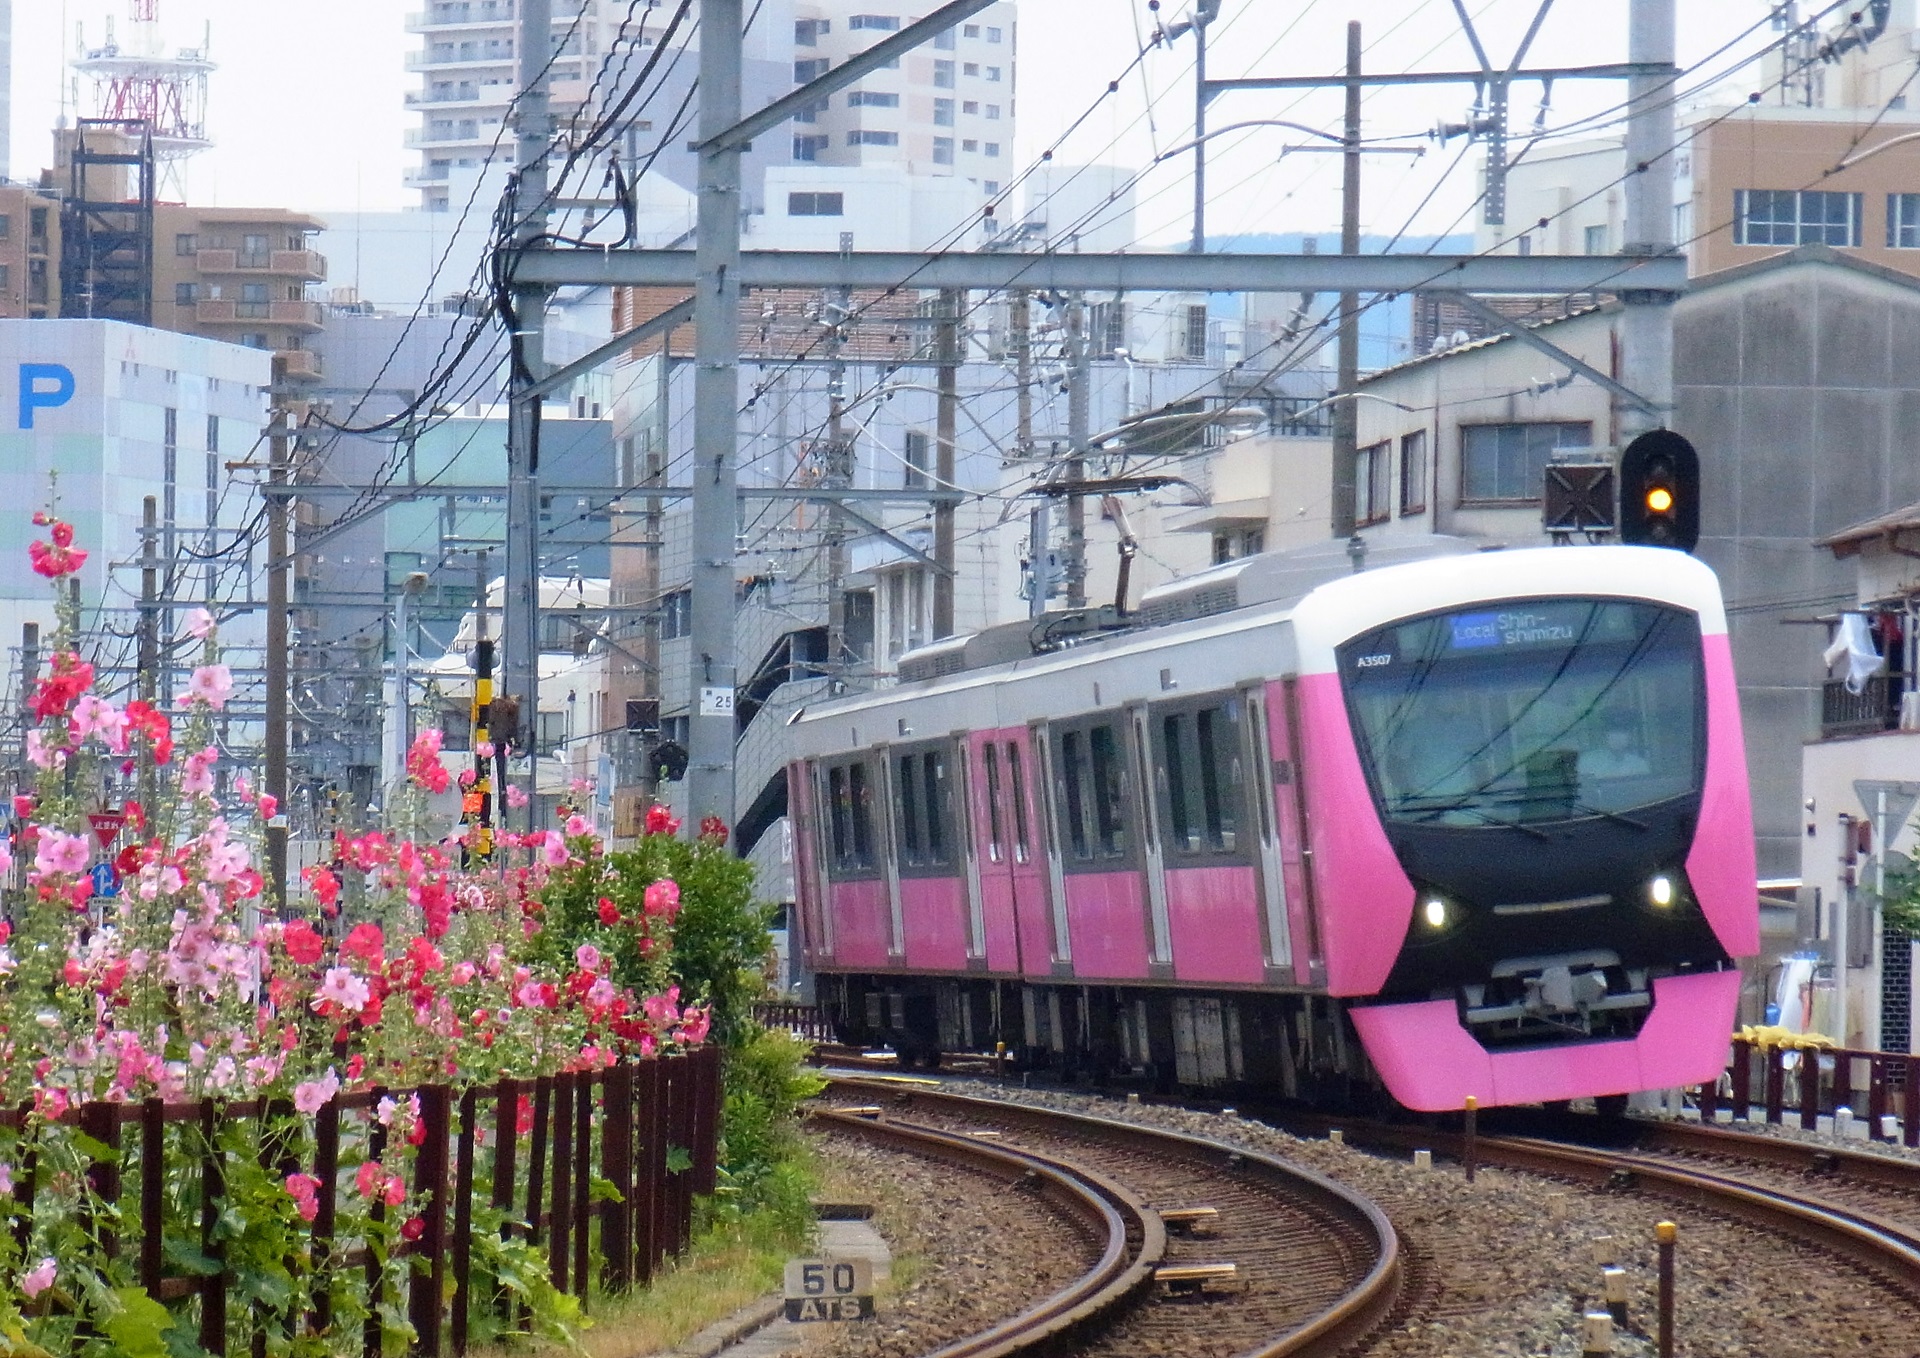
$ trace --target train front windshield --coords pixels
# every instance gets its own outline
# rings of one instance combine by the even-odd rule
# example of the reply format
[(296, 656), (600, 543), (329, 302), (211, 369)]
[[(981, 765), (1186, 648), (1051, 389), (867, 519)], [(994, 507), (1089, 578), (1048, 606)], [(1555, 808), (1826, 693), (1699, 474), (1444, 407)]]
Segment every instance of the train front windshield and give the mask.
[(1704, 685), (1698, 619), (1690, 612), (1641, 602), (1556, 598), (1430, 615), (1377, 630), (1339, 648), (1340, 668), (1361, 754), (1375, 796), (1387, 820), (1438, 826), (1498, 826), (1613, 816), (1692, 793), (1700, 787), (1704, 748)]

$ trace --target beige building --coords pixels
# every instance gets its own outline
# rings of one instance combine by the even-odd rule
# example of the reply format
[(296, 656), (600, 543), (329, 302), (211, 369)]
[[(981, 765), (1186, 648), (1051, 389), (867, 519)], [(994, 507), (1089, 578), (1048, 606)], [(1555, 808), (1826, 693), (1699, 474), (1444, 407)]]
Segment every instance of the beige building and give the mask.
[(58, 202), (45, 192), (20, 185), (0, 185), (0, 318), (46, 318), (60, 315), (60, 215)]
[(309, 286), (326, 281), (326, 258), (310, 247), (310, 236), (325, 225), (318, 217), (279, 209), (204, 208), (160, 204), (155, 213), (153, 323), (158, 327), (216, 338), (286, 355), (286, 375), (295, 380), (319, 378), (321, 369), (309, 341), (324, 328), (325, 306), (308, 295)]

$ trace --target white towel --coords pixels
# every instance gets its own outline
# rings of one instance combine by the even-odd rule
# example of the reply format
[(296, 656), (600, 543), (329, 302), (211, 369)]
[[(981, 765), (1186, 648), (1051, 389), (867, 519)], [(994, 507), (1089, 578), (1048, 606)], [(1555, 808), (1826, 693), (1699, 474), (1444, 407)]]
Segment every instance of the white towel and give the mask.
[(1863, 691), (1868, 677), (1880, 671), (1884, 665), (1884, 658), (1875, 650), (1866, 615), (1849, 612), (1841, 616), (1833, 641), (1823, 654), (1824, 663), (1831, 669), (1844, 658), (1847, 662), (1846, 685), (1849, 692), (1857, 695)]

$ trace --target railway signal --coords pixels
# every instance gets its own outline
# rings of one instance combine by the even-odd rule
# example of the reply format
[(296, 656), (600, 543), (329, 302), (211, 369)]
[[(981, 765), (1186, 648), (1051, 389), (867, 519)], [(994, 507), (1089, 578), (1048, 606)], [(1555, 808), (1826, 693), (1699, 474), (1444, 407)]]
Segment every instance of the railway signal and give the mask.
[(1699, 538), (1699, 457), (1690, 442), (1673, 431), (1662, 429), (1647, 432), (1634, 439), (1621, 454), (1619, 477), (1620, 490), (1619, 535), (1622, 543), (1664, 547), (1691, 553)]

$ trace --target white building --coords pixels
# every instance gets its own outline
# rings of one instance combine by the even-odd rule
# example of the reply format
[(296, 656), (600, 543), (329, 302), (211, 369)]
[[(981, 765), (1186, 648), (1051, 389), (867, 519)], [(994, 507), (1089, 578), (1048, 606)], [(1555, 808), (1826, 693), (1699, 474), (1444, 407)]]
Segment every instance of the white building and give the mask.
[[(254, 461), (266, 423), (271, 354), (241, 345), (110, 321), (70, 319), (0, 320), (0, 382), (7, 390), (0, 426), (0, 486), (7, 509), (0, 516), (0, 639), (15, 646), (29, 621), (50, 636), (55, 624), (52, 590), (30, 567), (26, 544), (45, 532), (30, 521), (57, 485), (59, 515), (75, 526), (76, 542), (90, 554), (79, 576), (86, 628), (129, 635), (137, 619), (143, 499), (154, 497), (159, 529), (157, 548), (168, 562), (171, 595), (181, 612), (205, 597), (246, 600), (263, 550), (241, 549), (207, 560), (208, 552), (233, 549), (238, 530), (258, 513), (257, 478), (228, 470), (228, 463)], [(125, 689), (133, 680), (132, 657), (101, 650), (102, 688)], [(264, 615), (251, 613), (223, 626), (223, 640), (240, 647), (259, 642)]]

